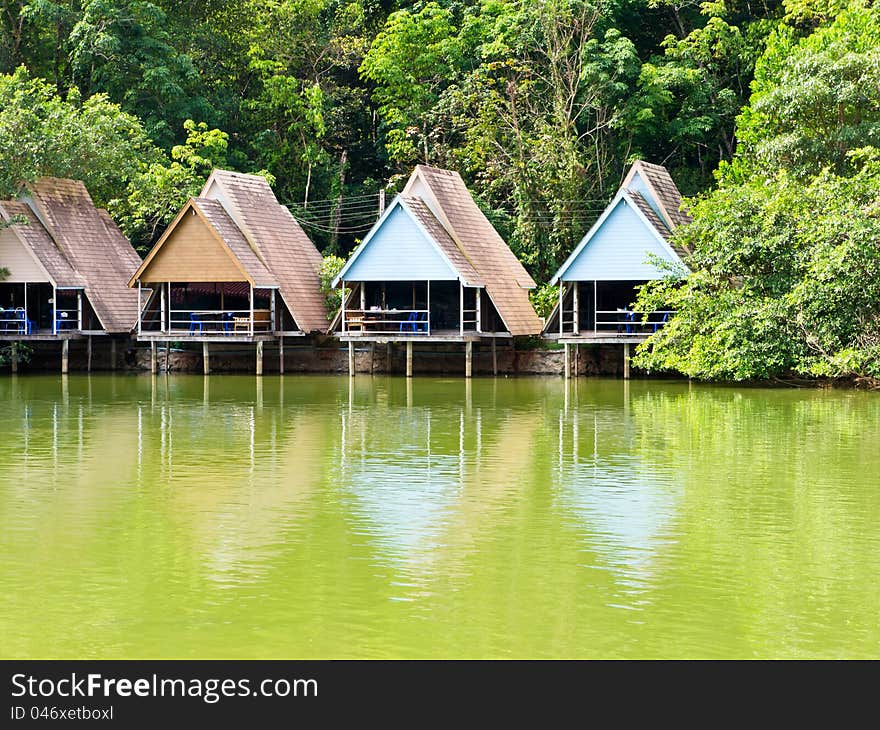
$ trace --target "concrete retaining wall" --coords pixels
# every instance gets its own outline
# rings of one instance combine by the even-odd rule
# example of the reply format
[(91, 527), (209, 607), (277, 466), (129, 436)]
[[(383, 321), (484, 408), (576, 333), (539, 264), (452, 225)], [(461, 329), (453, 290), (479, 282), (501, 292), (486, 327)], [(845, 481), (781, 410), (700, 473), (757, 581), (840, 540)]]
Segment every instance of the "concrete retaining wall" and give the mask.
[[(285, 344), (285, 373), (348, 373), (348, 346), (328, 341), (320, 346)], [(508, 375), (562, 375), (563, 350), (515, 350), (508, 341), (497, 345), (498, 373)], [(464, 375), (464, 345), (415, 345), (413, 349), (413, 375), (436, 374)], [(623, 345), (582, 345), (577, 363), (580, 375), (623, 375)], [(376, 345), (371, 359), (370, 344), (357, 345), (355, 362), (358, 374), (405, 373), (405, 345), (394, 344), (389, 362), (387, 345)], [(255, 372), (257, 348), (252, 344), (227, 345), (212, 343), (210, 349), (211, 373), (236, 372)], [(30, 343), (31, 353), (30, 361), (19, 365), (19, 371), (60, 371), (61, 344), (57, 342)], [(150, 369), (150, 347), (120, 339), (117, 343), (115, 370), (145, 371)], [(171, 349), (168, 358), (168, 372), (202, 373), (201, 345), (194, 344), (181, 349)], [(95, 337), (92, 348), (92, 371), (111, 370), (109, 339)], [(489, 344), (475, 344), (473, 351), (473, 375), (492, 374), (492, 356)], [(86, 371), (87, 353), (85, 340), (72, 340), (68, 357), (70, 372)], [(279, 356), (277, 343), (266, 343), (264, 347), (264, 374), (279, 372)], [(158, 348), (158, 365), (160, 372), (165, 369), (165, 352), (161, 343)]]

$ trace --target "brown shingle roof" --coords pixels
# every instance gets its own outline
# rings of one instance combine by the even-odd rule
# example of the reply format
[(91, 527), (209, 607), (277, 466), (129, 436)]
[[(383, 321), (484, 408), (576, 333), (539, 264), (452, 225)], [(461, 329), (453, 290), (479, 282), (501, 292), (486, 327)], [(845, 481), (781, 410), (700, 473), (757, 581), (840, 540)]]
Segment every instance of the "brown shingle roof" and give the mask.
[(196, 198), (191, 201), (233, 253), (241, 266), (255, 287), (278, 287), (278, 281), (251, 247), (247, 240), (223, 207), (221, 203), (215, 200), (206, 198)]
[(484, 282), (488, 294), (509, 331), (514, 335), (539, 334), (543, 325), (529, 302), (527, 288), (536, 286), (534, 281), (479, 208), (457, 172), (418, 165), (404, 190), (404, 195), (417, 194), (417, 181), (421, 180), (427, 190), (425, 202), (439, 220)]
[(668, 242), (678, 256), (683, 259), (689, 254), (682, 245), (677, 242), (670, 229), (651, 206), (642, 194), (638, 191), (628, 190), (627, 193), (635, 204), (648, 220), (662, 238)]
[[(29, 186), (28, 191), (34, 210), (28, 217), (31, 223), (39, 223), (45, 232), (45, 236), (36, 229), (24, 232), (29, 226), (15, 227), (41, 257), (46, 270), (67, 277), (72, 269), (76, 276), (67, 286), (83, 285), (85, 293), (105, 331), (112, 333), (131, 332), (138, 315), (138, 294), (126, 286), (130, 275), (140, 264), (140, 258), (104, 210), (97, 209), (82, 182), (56, 178), (44, 178)], [(47, 237), (55, 246), (48, 247)]]
[(215, 169), (202, 191), (202, 195), (219, 201), (278, 283), (280, 294), (301, 330), (306, 332), (326, 331), (328, 324), (325, 298), (320, 289), (319, 273), (322, 261), (321, 255), (288, 210), (278, 202), (267, 181), (259, 176)]
[(637, 171), (639, 172), (648, 185), (659, 205), (663, 219), (670, 231), (680, 225), (684, 225), (692, 221), (692, 217), (685, 211), (681, 210), (682, 198), (666, 167), (638, 160), (632, 166), (624, 182), (623, 187), (628, 188), (630, 181)]
[(425, 228), (469, 286), (484, 286), (484, 282), (465, 254), (459, 247), (423, 201), (419, 197), (401, 195), (401, 200)]

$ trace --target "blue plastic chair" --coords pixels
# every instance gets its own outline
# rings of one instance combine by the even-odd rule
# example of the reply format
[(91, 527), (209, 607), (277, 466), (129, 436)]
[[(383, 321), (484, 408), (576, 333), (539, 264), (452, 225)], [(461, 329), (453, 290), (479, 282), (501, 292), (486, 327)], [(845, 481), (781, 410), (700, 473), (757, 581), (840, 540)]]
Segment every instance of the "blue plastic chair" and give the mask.
[(203, 332), (203, 324), (199, 317), (199, 315), (194, 312), (190, 314), (190, 323), (189, 334), (201, 333)]
[(74, 329), (74, 321), (66, 316), (65, 317), (66, 313), (56, 313), (56, 331), (59, 332), (66, 330), (70, 330)]
[(625, 330), (627, 334), (631, 334), (634, 332), (635, 312), (627, 312), (625, 319), (626, 323)]
[(414, 333), (419, 331), (419, 323), (418, 325), (419, 316), (419, 312), (411, 312), (407, 320), (401, 322), (399, 332), (410, 331)]
[(669, 312), (665, 312), (660, 322), (654, 324), (654, 332), (657, 332), (664, 324), (668, 322), (669, 318)]
[(222, 325), (224, 333), (226, 334), (230, 333), (230, 330), (233, 317), (233, 312), (224, 312), (222, 316)]

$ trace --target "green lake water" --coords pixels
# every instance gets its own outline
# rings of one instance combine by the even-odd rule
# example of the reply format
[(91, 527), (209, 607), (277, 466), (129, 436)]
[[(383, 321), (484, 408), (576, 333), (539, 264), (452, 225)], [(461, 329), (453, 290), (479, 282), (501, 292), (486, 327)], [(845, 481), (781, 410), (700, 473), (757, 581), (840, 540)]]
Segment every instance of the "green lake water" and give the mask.
[(3, 376), (0, 382), (0, 653), (4, 657), (879, 657), (880, 649), (880, 395), (861, 392), (722, 388), (656, 381), (529, 379), (392, 378), (293, 376)]

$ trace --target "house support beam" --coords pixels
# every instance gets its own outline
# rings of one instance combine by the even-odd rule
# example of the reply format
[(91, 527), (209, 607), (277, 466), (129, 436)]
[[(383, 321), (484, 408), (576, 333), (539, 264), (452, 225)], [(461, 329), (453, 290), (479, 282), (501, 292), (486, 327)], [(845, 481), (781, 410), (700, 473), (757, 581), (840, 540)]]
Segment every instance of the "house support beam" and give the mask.
[(256, 376), (263, 376), (263, 354), (264, 344), (262, 340), (261, 340), (256, 343)]
[(567, 379), (570, 377), (570, 347), (569, 343), (564, 343), (564, 349), (563, 370), (564, 378)]
[(170, 371), (170, 353), (171, 349), (170, 347), (170, 343), (166, 341), (164, 344), (164, 364), (163, 369), (166, 374)]
[(156, 341), (151, 341), (150, 346), (151, 353), (150, 362), (150, 368), (151, 374), (155, 375), (157, 372), (157, 345)]
[(386, 373), (390, 374), (392, 370), (392, 343), (388, 342), (386, 345)]
[(406, 377), (408, 378), (412, 377), (413, 371), (412, 365), (413, 355), (413, 345), (412, 341), (406, 341)]
[(374, 371), (375, 349), (375, 342), (370, 342), (370, 354), (369, 363), (370, 361), (369, 370), (371, 376)]
[(90, 334), (87, 338), (87, 372), (91, 372), (92, 366), (92, 337)]
[(630, 379), (630, 343), (624, 343), (623, 348), (623, 376), (626, 381)]
[(279, 374), (284, 375), (284, 340), (282, 335), (279, 339)]
[(116, 370), (117, 354), (117, 344), (116, 339), (111, 337), (110, 344), (110, 370)]
[(18, 342), (14, 341), (11, 344), (11, 352), (10, 357), (11, 371), (13, 374), (18, 372)]
[(473, 343), (474, 341), (468, 340), (465, 344), (465, 378), (471, 378), (472, 376)]
[(62, 342), (61, 365), (61, 374), (68, 374), (69, 368), (69, 346), (70, 340), (65, 338)]
[(496, 343), (496, 338), (493, 337), (491, 346), (492, 354), (492, 358), (493, 376), (498, 376), (497, 348)]
[(349, 376), (354, 378), (355, 374), (355, 355), (354, 342), (349, 341), (348, 346), (348, 362)]
[(203, 375), (210, 375), (210, 361), (209, 344), (207, 341), (203, 341)]

